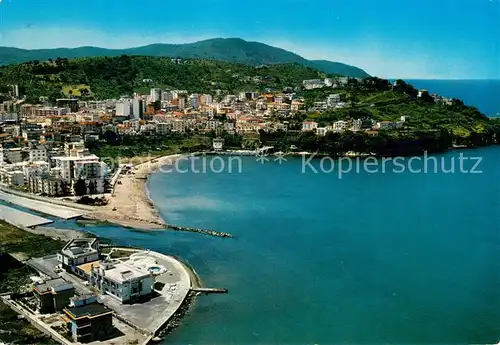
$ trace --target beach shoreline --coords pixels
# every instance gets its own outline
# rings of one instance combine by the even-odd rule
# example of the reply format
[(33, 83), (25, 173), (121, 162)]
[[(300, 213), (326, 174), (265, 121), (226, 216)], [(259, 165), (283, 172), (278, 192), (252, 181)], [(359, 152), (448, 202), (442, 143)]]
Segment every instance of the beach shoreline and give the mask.
[(127, 173), (119, 175), (113, 191), (106, 206), (102, 206), (93, 212), (86, 215), (86, 218), (110, 222), (127, 227), (131, 227), (150, 230), (159, 229), (164, 229), (167, 225), (160, 215), (158, 210), (155, 205), (150, 196), (150, 192), (147, 184), (150, 176), (155, 172), (161, 169), (162, 166), (174, 164), (178, 160), (185, 156), (184, 154), (173, 154), (155, 158), (139, 164), (131, 165), (131, 169)]

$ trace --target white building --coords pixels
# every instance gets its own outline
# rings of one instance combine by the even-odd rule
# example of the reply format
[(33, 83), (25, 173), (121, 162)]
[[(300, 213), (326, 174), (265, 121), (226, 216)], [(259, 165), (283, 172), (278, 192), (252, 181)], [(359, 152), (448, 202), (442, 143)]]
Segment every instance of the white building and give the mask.
[(156, 122), (155, 125), (155, 129), (156, 133), (160, 135), (164, 135), (168, 134), (171, 130), (172, 129), (172, 125), (171, 123), (163, 122)]
[(217, 120), (214, 119), (206, 121), (206, 128), (210, 130), (215, 130), (220, 124), (221, 123)]
[(327, 131), (328, 131), (326, 127), (318, 127), (316, 131), (317, 131), (317, 135), (324, 136), (326, 135)]
[(51, 197), (56, 196), (61, 196), (70, 191), (64, 190), (63, 186), (65, 182), (61, 179), (50, 175), (42, 175), (40, 176), (36, 176), (28, 178), (27, 182), (30, 192), (37, 194), (37, 193), (41, 193)]
[(173, 99), (174, 98), (172, 92), (170, 91), (163, 91), (161, 94), (161, 101), (164, 102), (171, 102)]
[(132, 104), (132, 111), (131, 118), (136, 119), (140, 119), (143, 115), (144, 110), (143, 101), (140, 99), (133, 99)]
[(22, 186), (26, 183), (25, 182), (24, 174), (20, 167), (19, 167), (15, 165), (5, 165), (1, 167), (0, 168), (0, 182), (9, 186)]
[(52, 158), (55, 168), (53, 170), (55, 177), (59, 177), (73, 188), (74, 184), (79, 180), (84, 180), (87, 187), (86, 194), (99, 194), (104, 192), (105, 188), (105, 183), (107, 171), (107, 167), (105, 163), (99, 161), (99, 157), (95, 155), (85, 155), (83, 156), (57, 156)]
[(161, 100), (161, 89), (157, 88), (151, 88), (150, 93), (150, 102), (155, 102)]
[(199, 107), (199, 95), (197, 94), (192, 94), (189, 96), (189, 100), (190, 106), (191, 108), (196, 109)]
[(186, 128), (186, 124), (183, 120), (179, 119), (175, 119), (171, 122), (172, 126), (172, 131), (175, 132), (184, 132)]
[(332, 94), (328, 96), (326, 102), (329, 108), (333, 108), (334, 107), (340, 102), (341, 98), (339, 94)]
[(222, 150), (224, 142), (224, 139), (220, 138), (214, 138), (213, 141), (213, 147), (215, 151), (219, 151)]
[(334, 122), (332, 126), (333, 130), (337, 131), (341, 131), (345, 130), (348, 126), (348, 122), (346, 121), (341, 120), (339, 121)]
[(309, 80), (303, 80), (303, 84), (304, 88), (309, 90), (310, 89), (322, 88), (325, 87), (325, 80), (323, 79), (313, 79)]
[(172, 95), (173, 99), (177, 99), (183, 97), (187, 95), (187, 90), (172, 90)]
[(303, 122), (302, 129), (302, 131), (309, 131), (317, 129), (318, 125), (319, 124), (313, 121), (308, 121), (310, 122)]
[(70, 270), (75, 271), (76, 266), (82, 264), (96, 261), (99, 259), (98, 242), (97, 238), (84, 238), (80, 239), (74, 239), (68, 242), (58, 254), (57, 252), (57, 259), (65, 270)]
[(87, 155), (88, 153), (88, 149), (86, 148), (83, 140), (78, 141), (65, 142), (64, 145), (64, 152), (66, 156), (80, 156)]
[(149, 271), (143, 270), (125, 262), (110, 263), (112, 262), (100, 262), (99, 264), (91, 266), (91, 271), (90, 282), (92, 286), (97, 286), (102, 293), (111, 296), (123, 303), (136, 299), (143, 296), (153, 293), (154, 277)]
[(47, 150), (45, 146), (36, 146), (29, 149), (29, 161), (32, 162), (37, 162), (42, 161), (47, 162), (48, 160)]
[(115, 114), (116, 116), (129, 117), (131, 114), (131, 109), (132, 105), (130, 101), (128, 100), (121, 100), (117, 102), (115, 108)]

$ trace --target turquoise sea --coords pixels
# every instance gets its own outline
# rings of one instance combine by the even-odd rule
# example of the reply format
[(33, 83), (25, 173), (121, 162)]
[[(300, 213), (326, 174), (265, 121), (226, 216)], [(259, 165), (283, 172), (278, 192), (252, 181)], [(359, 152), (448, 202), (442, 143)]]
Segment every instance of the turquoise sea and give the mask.
[[(461, 173), (435, 173), (431, 164), (428, 173), (394, 173), (390, 164), (385, 173), (352, 172), (339, 179), (337, 173), (301, 173), (301, 158), (290, 159), (282, 164), (276, 162), (258, 163), (250, 156), (242, 160), (242, 174), (188, 173), (155, 174), (150, 181), (151, 193), (162, 215), (172, 223), (216, 229), (234, 234), (237, 239), (220, 239), (191, 234), (162, 234), (143, 239), (143, 245), (177, 253), (192, 263), (208, 286), (229, 288), (230, 294), (200, 297), (184, 325), (168, 338), (168, 343), (216, 344), (323, 343), (447, 343), (451, 344), (494, 343), (500, 341), (500, 184), (500, 147), (465, 151), (466, 156), (482, 157), (479, 174)], [(452, 159), (458, 159), (460, 153), (454, 152), (440, 156), (450, 168)], [(191, 169), (191, 162), (184, 162), (181, 168)], [(319, 171), (320, 161), (312, 163)]]

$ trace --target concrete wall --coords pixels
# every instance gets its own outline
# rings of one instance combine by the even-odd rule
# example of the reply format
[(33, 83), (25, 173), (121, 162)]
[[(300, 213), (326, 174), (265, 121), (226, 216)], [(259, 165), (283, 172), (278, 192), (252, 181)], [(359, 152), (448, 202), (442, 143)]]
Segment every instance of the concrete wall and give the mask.
[(36, 319), (32, 314), (28, 312), (23, 308), (16, 303), (5, 296), (2, 296), (1, 298), (4, 303), (10, 307), (19, 314), (24, 316), (32, 325), (42, 332), (53, 338), (55, 340), (64, 345), (74, 345), (74, 344), (55, 331), (45, 324)]

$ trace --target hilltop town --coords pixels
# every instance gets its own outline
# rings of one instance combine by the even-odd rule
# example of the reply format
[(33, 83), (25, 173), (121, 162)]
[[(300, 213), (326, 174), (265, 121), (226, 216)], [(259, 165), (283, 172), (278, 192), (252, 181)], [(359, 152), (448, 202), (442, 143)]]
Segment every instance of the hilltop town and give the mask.
[[(92, 87), (103, 89), (102, 84), (77, 84), (84, 78), (79, 74), (62, 86), (41, 82), (49, 77), (68, 78), (74, 69), (83, 64), (103, 62), (119, 64), (141, 62), (141, 57), (121, 57), (102, 60), (66, 60), (8, 66), (1, 69), (0, 90), (0, 184), (27, 192), (49, 196), (68, 196), (101, 195), (110, 191), (115, 173), (121, 162), (110, 160), (148, 156), (152, 158), (167, 154), (213, 150), (213, 139), (220, 138), (218, 149), (254, 149), (267, 145), (274, 146), (277, 152), (316, 151), (336, 156), (348, 153), (382, 155), (419, 154), (424, 151), (439, 152), (454, 146), (482, 146), (498, 143), (499, 123), (484, 116), (477, 109), (464, 105), (460, 100), (442, 97), (413, 87), (400, 79), (392, 82), (374, 77), (361, 79), (326, 75), (302, 66), (248, 67), (227, 63), (211, 62), (194, 77), (191, 73), (204, 64), (203, 60), (161, 59), (161, 63), (176, 72), (189, 72), (188, 90), (168, 87), (153, 87), (160, 83), (183, 83), (163, 75), (161, 80), (150, 79), (145, 71), (134, 83), (143, 85), (134, 92), (114, 98), (99, 99)], [(34, 75), (38, 80), (26, 82), (26, 70), (50, 74)], [(7, 80), (14, 81), (13, 71), (19, 72), (19, 83), (5, 84)], [(213, 85), (212, 92), (193, 92), (199, 81), (199, 90), (207, 90), (207, 85)], [(55, 97), (51, 93), (56, 85), (61, 87)], [(301, 75), (318, 76), (314, 79), (300, 79)], [(117, 72), (113, 72), (119, 83), (123, 80)], [(229, 80), (237, 80), (233, 89)], [(33, 98), (45, 90), (48, 94)], [(105, 85), (111, 95), (114, 89)], [(234, 70), (219, 70), (230, 67)]]

